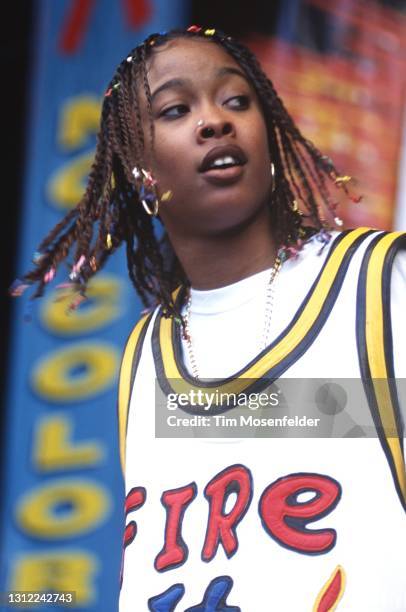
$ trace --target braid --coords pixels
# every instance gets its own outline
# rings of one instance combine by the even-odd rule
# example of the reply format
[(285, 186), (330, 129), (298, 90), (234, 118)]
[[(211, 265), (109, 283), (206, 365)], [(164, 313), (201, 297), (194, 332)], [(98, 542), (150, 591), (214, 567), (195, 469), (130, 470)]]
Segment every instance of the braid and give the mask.
[[(131, 52), (129, 56), (119, 65), (104, 98), (94, 160), (82, 200), (49, 233), (40, 244), (35, 268), (22, 277), (21, 284), (36, 284), (35, 297), (42, 295), (46, 284), (53, 276), (59, 264), (67, 258), (71, 249), (75, 249), (71, 278), (83, 295), (89, 280), (105, 265), (110, 256), (125, 242), (128, 272), (131, 281), (145, 306), (160, 303), (166, 316), (181, 317), (172, 297), (174, 289), (188, 281), (166, 235), (158, 239), (152, 218), (144, 211), (133, 173), (135, 168), (144, 168), (144, 150), (146, 137), (154, 156), (154, 125), (150, 90), (147, 71), (147, 62), (155, 48), (179, 37), (204, 39), (221, 46), (243, 69), (256, 91), (266, 123), (271, 159), (275, 169), (275, 183), (270, 210), (274, 237), (278, 245), (296, 245), (299, 249), (303, 238), (328, 227), (323, 215), (323, 208), (334, 214), (327, 182), (336, 180), (338, 173), (332, 162), (302, 135), (255, 56), (245, 46), (220, 32), (212, 30), (205, 32), (194, 26), (188, 30), (174, 30), (165, 34), (153, 34)], [(145, 97), (149, 124), (149, 131), (144, 134), (140, 100), (141, 91)], [(303, 212), (298, 210), (296, 200), (300, 201)]]

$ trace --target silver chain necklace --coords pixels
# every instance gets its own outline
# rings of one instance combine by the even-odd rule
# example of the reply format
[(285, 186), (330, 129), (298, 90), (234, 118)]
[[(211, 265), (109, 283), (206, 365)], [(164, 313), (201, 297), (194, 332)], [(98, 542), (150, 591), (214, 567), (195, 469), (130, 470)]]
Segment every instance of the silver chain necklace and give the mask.
[[(279, 256), (277, 256), (271, 269), (269, 278), (266, 289), (265, 304), (264, 326), (260, 344), (261, 350), (264, 350), (268, 343), (268, 339), (274, 301), (274, 282), (281, 267), (281, 260)], [(200, 375), (194, 350), (193, 343), (190, 331), (190, 319), (192, 299), (191, 293), (189, 288), (189, 293), (183, 317), (184, 326), (183, 337), (186, 343), (192, 374), (194, 378), (199, 379)]]

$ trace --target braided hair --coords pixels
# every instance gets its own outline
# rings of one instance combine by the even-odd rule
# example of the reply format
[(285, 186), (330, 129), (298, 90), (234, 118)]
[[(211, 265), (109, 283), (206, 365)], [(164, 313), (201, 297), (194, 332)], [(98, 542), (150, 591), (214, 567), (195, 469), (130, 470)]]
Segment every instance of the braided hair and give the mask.
[[(347, 190), (346, 186), (337, 182), (338, 174), (332, 162), (302, 135), (254, 55), (244, 45), (217, 30), (205, 30), (193, 25), (187, 30), (173, 30), (167, 33), (153, 34), (134, 49), (119, 65), (104, 97), (95, 156), (84, 195), (77, 205), (49, 233), (40, 244), (34, 260), (36, 267), (23, 276), (19, 283), (24, 286), (36, 284), (35, 298), (42, 295), (46, 284), (52, 279), (59, 264), (73, 251), (74, 263), (71, 276), (77, 289), (83, 294), (90, 278), (102, 268), (107, 260), (125, 242), (129, 276), (144, 305), (148, 307), (160, 302), (166, 316), (179, 316), (172, 297), (173, 289), (188, 282), (184, 272), (166, 236), (158, 237), (152, 220), (141, 204), (141, 198), (133, 172), (134, 167), (144, 168), (144, 139), (148, 138), (153, 151), (154, 137), (154, 125), (151, 106), (151, 95), (147, 75), (147, 61), (156, 48), (176, 38), (204, 39), (221, 46), (244, 70), (257, 94), (266, 124), (271, 158), (275, 168), (275, 183), (270, 210), (275, 242), (288, 253), (299, 249), (305, 238), (321, 230), (327, 237), (329, 226), (323, 215), (323, 207), (334, 216), (335, 206), (332, 202), (327, 182), (335, 182)], [(150, 128), (144, 132), (142, 122), (140, 93), (142, 89), (145, 96)]]

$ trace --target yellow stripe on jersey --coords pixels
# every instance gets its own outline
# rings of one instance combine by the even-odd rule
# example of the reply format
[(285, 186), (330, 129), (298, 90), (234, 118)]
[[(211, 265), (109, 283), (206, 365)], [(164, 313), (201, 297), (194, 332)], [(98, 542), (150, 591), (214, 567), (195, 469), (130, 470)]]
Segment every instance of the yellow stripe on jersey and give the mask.
[(342, 238), (328, 258), (312, 291), (308, 297), (293, 325), (289, 326), (279, 341), (263, 351), (257, 358), (232, 378), (226, 379), (213, 383), (194, 383), (183, 376), (178, 366), (174, 345), (175, 334), (174, 323), (171, 319), (160, 318), (159, 341), (164, 377), (168, 386), (176, 393), (202, 392), (209, 387), (214, 387), (221, 393), (240, 393), (247, 390), (252, 383), (252, 379), (261, 379), (266, 374), (271, 375), (271, 370), (290, 355), (307, 336), (315, 324), (332, 289), (342, 265), (344, 258), (356, 241), (372, 232), (369, 228), (359, 228), (349, 232)]
[[(397, 413), (388, 379), (394, 377), (394, 373), (390, 371), (387, 363), (388, 353), (392, 353), (392, 346), (387, 346), (389, 342), (387, 328), (391, 320), (385, 321), (384, 312), (383, 278), (385, 271), (385, 262), (389, 252), (397, 240), (406, 234), (399, 232), (387, 233), (374, 247), (369, 259), (365, 283), (365, 343), (370, 376), (376, 401), (379, 419), (383, 430), (383, 442), (385, 451), (389, 451), (393, 463), (394, 473), (403, 500), (403, 504), (406, 508), (406, 472), (401, 440), (401, 436), (396, 418)], [(385, 272), (390, 274), (390, 269)]]
[(120, 370), (118, 400), (118, 419), (119, 441), (119, 447), (121, 467), (124, 475), (125, 469), (126, 445), (126, 439), (128, 416), (128, 412), (131, 396), (132, 386), (134, 378), (134, 374), (133, 369), (140, 353), (148, 322), (152, 316), (148, 314), (141, 318), (134, 328), (129, 337), (125, 347)]

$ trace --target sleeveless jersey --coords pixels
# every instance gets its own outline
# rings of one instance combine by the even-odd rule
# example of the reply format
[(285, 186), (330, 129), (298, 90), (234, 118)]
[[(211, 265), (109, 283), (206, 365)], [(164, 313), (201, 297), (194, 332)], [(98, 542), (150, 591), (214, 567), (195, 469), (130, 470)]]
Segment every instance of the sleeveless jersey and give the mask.
[[(340, 233), (317, 263), (314, 282), (288, 326), (272, 343), (233, 377), (215, 381), (195, 381), (182, 362), (180, 326), (157, 310), (143, 317), (129, 337), (121, 367), (118, 410), (121, 459), (126, 480), (125, 525), (120, 612), (166, 611), (211, 612), (302, 612), (340, 610), (348, 612), (406, 612), (405, 552), (406, 548), (406, 478), (403, 445), (403, 428), (393, 355), (393, 332), (390, 319), (391, 271), (396, 252), (406, 248), (406, 234), (360, 229)], [(156, 437), (156, 392), (177, 399), (182, 392), (218, 393), (208, 413), (231, 417), (236, 408), (224, 411), (218, 401), (219, 394), (236, 390), (247, 394), (288, 378), (304, 380), (315, 378), (355, 378), (361, 387), (376, 435), (363, 437), (205, 437)], [(179, 409), (189, 416), (190, 404)], [(330, 358), (334, 347), (333, 372)]]

